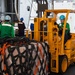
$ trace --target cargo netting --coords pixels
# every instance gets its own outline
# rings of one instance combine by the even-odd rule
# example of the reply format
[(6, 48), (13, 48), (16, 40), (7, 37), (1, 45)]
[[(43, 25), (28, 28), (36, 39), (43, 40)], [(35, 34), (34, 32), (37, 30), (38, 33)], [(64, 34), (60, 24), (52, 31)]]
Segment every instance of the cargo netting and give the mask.
[(0, 39), (0, 75), (48, 75), (49, 65), (49, 47), (47, 43), (43, 42), (39, 42), (31, 40), (27, 39), (29, 38), (21, 37), (15, 37), (17, 38), (2, 39)]

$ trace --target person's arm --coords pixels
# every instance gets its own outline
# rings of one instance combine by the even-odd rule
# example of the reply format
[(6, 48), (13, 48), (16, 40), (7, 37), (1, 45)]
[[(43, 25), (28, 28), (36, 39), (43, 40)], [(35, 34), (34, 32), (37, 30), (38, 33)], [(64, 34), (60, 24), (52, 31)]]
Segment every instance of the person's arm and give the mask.
[(11, 28), (11, 37), (15, 37), (15, 32), (13, 26)]
[(0, 30), (1, 32), (1, 27), (2, 25), (0, 23)]
[(2, 25), (0, 23), (0, 37), (1, 35), (1, 29)]
[(25, 30), (26, 28), (25, 23), (23, 23), (23, 26)]
[(66, 29), (67, 30), (71, 31), (70, 30), (70, 26), (67, 22)]

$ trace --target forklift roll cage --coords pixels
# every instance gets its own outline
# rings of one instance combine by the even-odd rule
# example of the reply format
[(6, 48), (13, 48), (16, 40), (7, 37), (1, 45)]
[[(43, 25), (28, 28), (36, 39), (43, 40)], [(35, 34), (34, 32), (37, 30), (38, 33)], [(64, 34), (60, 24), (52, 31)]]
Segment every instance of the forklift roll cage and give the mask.
[[(66, 13), (66, 17), (65, 18), (63, 30), (62, 37), (62, 42), (61, 51), (61, 55), (65, 54), (64, 53), (64, 39), (66, 27), (66, 25), (68, 18), (69, 13), (72, 13), (74, 11), (72, 10), (68, 10), (64, 9), (66, 10), (46, 10), (44, 13), (43, 19), (44, 18), (46, 18), (47, 13), (52, 12), (56, 14), (57, 15), (59, 13)], [(55, 15), (55, 17), (56, 17), (56, 16)]]

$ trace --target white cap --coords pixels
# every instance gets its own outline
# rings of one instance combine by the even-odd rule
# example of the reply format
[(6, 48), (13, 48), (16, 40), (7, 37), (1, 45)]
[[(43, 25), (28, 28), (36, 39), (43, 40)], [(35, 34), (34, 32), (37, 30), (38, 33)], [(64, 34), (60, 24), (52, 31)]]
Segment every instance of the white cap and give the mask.
[(5, 20), (11, 20), (11, 17), (8, 15), (6, 15), (5, 18)]

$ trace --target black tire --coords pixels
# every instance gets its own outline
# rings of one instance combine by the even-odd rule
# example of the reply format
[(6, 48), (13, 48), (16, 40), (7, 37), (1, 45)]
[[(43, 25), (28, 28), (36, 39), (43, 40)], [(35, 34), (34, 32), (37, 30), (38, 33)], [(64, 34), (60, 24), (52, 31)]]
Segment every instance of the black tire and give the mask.
[(66, 55), (60, 55), (59, 58), (59, 73), (63, 73), (66, 72), (66, 71), (68, 67), (68, 59)]

